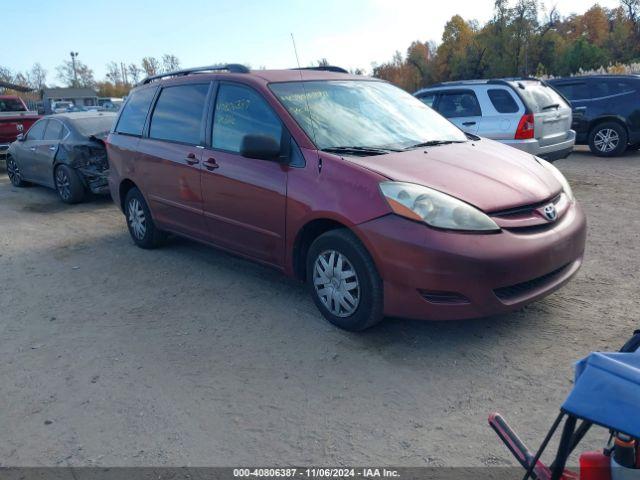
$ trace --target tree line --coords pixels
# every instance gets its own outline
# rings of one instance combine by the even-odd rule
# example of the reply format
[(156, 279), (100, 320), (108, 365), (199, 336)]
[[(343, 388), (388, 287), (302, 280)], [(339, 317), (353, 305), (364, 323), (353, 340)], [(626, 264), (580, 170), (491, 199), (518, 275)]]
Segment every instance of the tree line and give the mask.
[(445, 26), (441, 43), (415, 41), (409, 46), (405, 55), (399, 52), (388, 62), (373, 67), (373, 75), (391, 82), (409, 91), (414, 91), (424, 86), (442, 81), (523, 76), (566, 76), (584, 71), (631, 63), (640, 61), (640, 0), (620, 0), (619, 7), (608, 9), (596, 4), (582, 14), (573, 14), (563, 18), (554, 7), (547, 11), (535, 0), (518, 0), (511, 6), (508, 0), (496, 0), (492, 18), (484, 25), (466, 20), (461, 15), (454, 15)]
[(0, 80), (16, 85), (28, 87), (34, 90), (38, 91), (48, 86), (79, 87), (86, 87), (95, 89), (99, 96), (110, 97), (121, 97), (127, 94), (132, 87), (145, 77), (180, 69), (180, 60), (174, 54), (165, 54), (158, 58), (151, 56), (144, 57), (139, 64), (111, 61), (106, 66), (106, 74), (103, 80), (97, 81), (91, 68), (76, 57), (75, 62), (71, 60), (65, 60), (56, 67), (56, 78), (60, 83), (47, 83), (48, 71), (39, 63), (35, 63), (30, 70), (23, 72), (12, 72), (9, 68), (0, 66)]

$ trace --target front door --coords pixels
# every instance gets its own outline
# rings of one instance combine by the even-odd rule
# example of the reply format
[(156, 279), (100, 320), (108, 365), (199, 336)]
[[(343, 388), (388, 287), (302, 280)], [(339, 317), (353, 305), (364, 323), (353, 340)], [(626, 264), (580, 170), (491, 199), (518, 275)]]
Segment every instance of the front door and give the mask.
[(280, 141), (283, 137), (283, 127), (279, 118), (260, 94), (249, 87), (231, 83), (221, 83), (218, 90), (212, 126), (211, 147), (204, 150), (202, 160), (203, 165), (202, 176), (203, 208), (211, 240), (220, 246), (274, 265), (281, 266), (284, 258), (286, 187), (288, 166), (276, 162), (246, 158), (239, 153), (243, 137), (248, 134), (258, 134), (270, 136)]
[(436, 108), (439, 113), (447, 118), (465, 132), (476, 134), (479, 130), (482, 119), (482, 112), (474, 90), (453, 90), (451, 91), (442, 91), (436, 104)]
[(31, 127), (26, 135), (25, 141), (18, 142), (16, 150), (16, 159), (22, 178), (30, 181), (37, 182), (37, 171), (36, 166), (38, 162), (39, 148), (43, 141), (44, 134), (48, 119), (44, 119), (37, 122)]
[(204, 133), (204, 120), (210, 83), (194, 84), (165, 87), (161, 90), (151, 116), (148, 132), (148, 138), (142, 138), (138, 145), (139, 156), (138, 160), (139, 174), (144, 180), (144, 189), (154, 220), (162, 228), (199, 239), (206, 239), (206, 229), (203, 219), (201, 183), (201, 161)]

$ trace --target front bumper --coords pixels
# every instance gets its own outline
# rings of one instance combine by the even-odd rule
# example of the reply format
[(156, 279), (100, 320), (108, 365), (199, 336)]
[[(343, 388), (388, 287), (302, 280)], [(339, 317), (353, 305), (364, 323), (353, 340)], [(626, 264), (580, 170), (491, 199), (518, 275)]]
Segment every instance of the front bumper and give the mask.
[(382, 217), (357, 226), (356, 231), (371, 253), (384, 283), (384, 308), (386, 316), (436, 320), (451, 320), (487, 316), (511, 311), (547, 295), (567, 282), (577, 271), (581, 265), (586, 240), (586, 219), (580, 207), (574, 203), (565, 214), (553, 224), (536, 229), (503, 230), (494, 234), (459, 233), (432, 229), (424, 225), (393, 215)]
[(505, 144), (534, 155), (550, 160), (556, 160), (568, 156), (572, 151), (576, 141), (576, 131), (570, 130), (565, 134), (559, 135), (555, 138), (539, 140), (540, 139), (516, 140), (499, 140)]

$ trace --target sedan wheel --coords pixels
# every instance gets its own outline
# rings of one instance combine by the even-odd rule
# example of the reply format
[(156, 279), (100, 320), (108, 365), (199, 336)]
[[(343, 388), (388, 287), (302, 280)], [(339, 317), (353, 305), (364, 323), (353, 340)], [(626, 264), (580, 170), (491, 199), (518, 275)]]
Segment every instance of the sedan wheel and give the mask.
[(9, 179), (13, 186), (17, 187), (21, 187), (26, 184), (22, 178), (20, 170), (17, 164), (13, 158), (9, 156), (6, 161), (6, 165), (7, 173)]
[(146, 220), (144, 211), (138, 199), (133, 197), (129, 202), (127, 210), (128, 212), (128, 220), (131, 231), (137, 240), (143, 240), (146, 233)]
[(70, 199), (71, 195), (71, 186), (69, 177), (66, 171), (62, 168), (58, 168), (56, 172), (55, 178), (56, 182), (56, 188), (59, 194), (61, 199), (66, 202)]
[(356, 272), (350, 261), (341, 253), (334, 250), (326, 250), (317, 257), (314, 265), (313, 280), (317, 295), (325, 307), (334, 315), (342, 318), (350, 316), (356, 311), (360, 300), (360, 283)]

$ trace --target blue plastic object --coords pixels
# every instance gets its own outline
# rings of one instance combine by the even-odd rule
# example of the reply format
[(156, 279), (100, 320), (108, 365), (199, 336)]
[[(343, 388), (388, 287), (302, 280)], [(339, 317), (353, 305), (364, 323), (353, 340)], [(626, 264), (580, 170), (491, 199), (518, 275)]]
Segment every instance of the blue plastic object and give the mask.
[(640, 350), (634, 353), (593, 353), (576, 363), (575, 385), (562, 407), (565, 412), (599, 425), (640, 438)]

